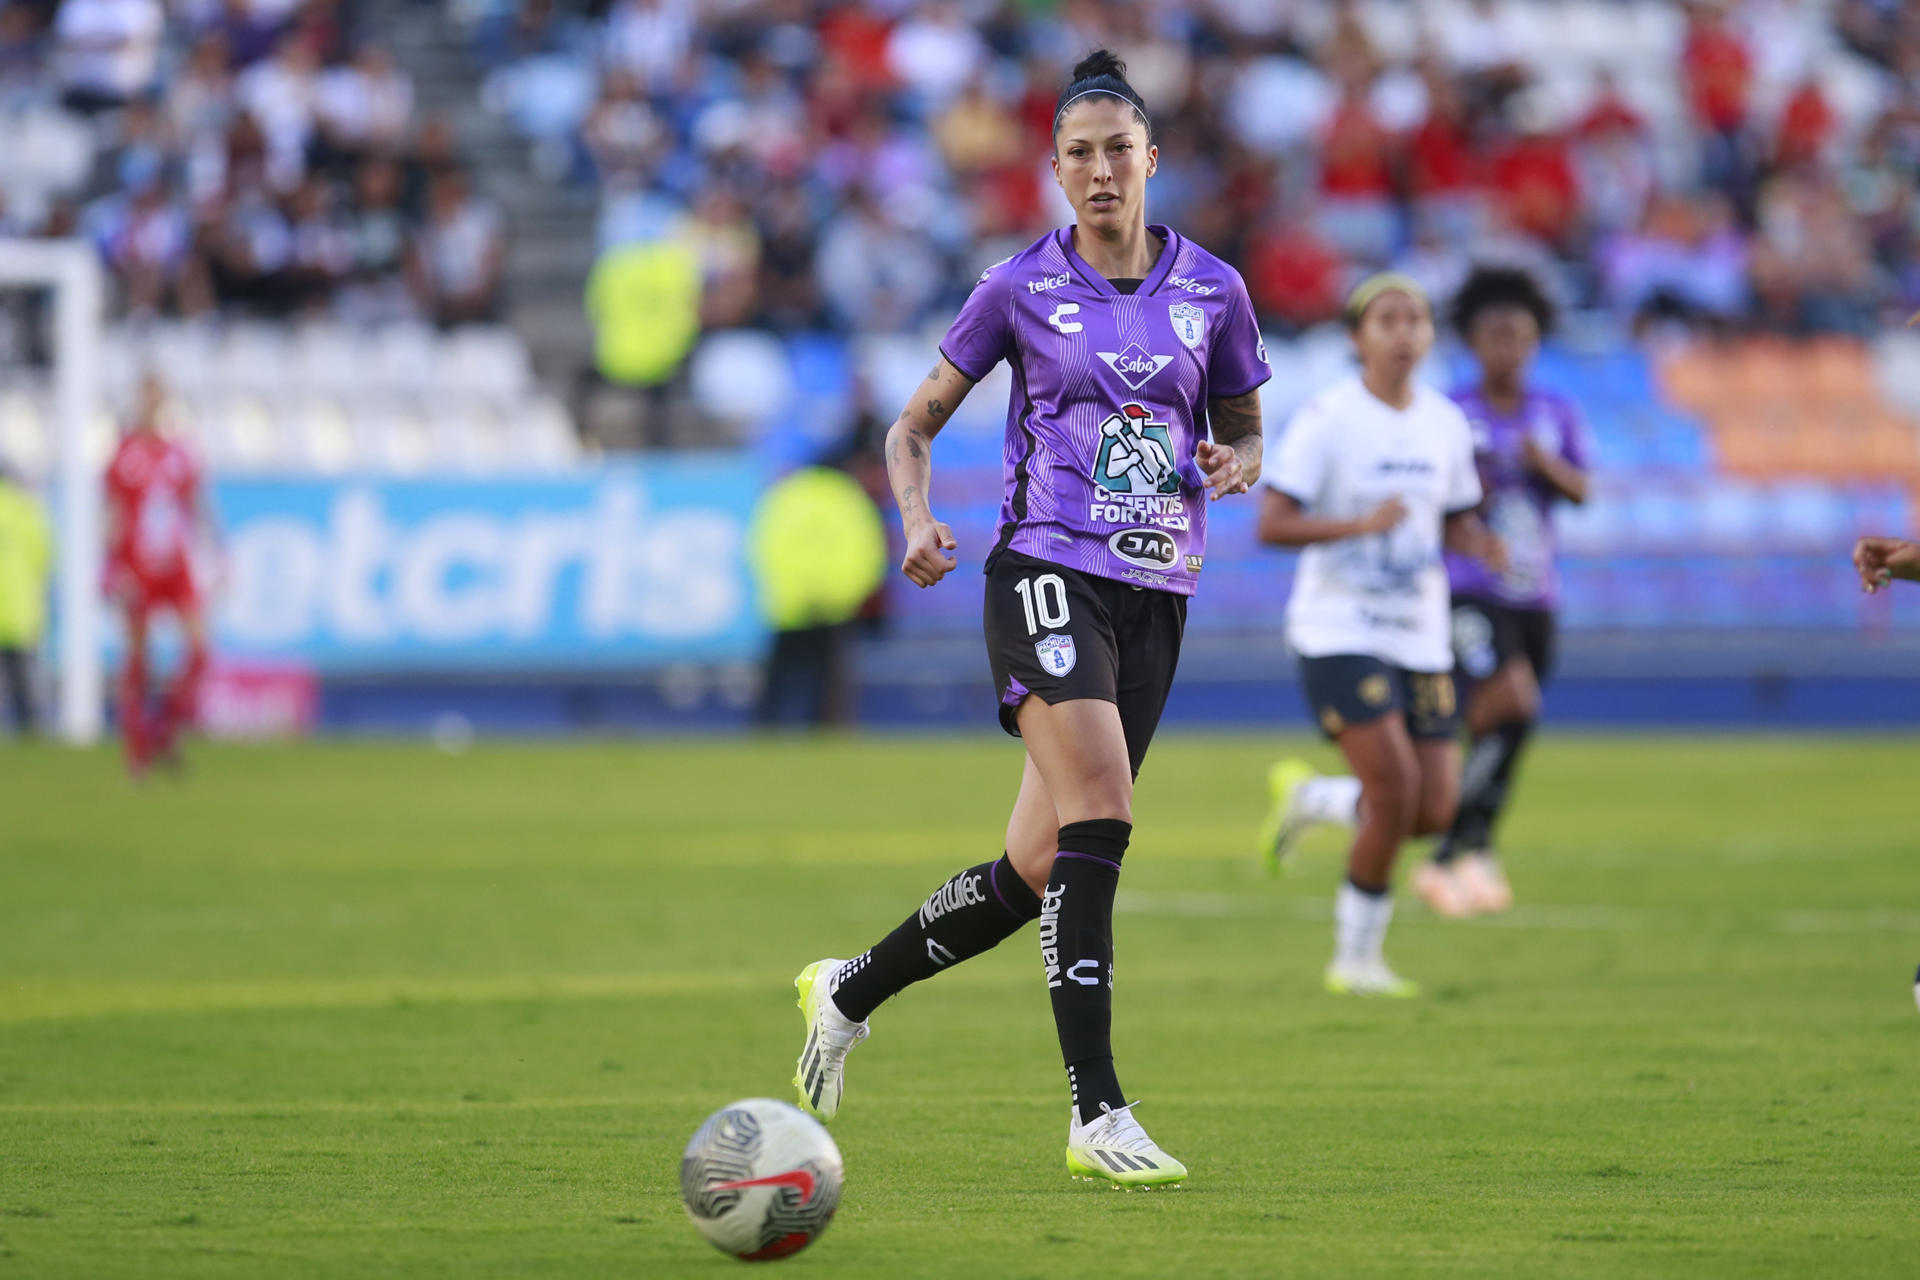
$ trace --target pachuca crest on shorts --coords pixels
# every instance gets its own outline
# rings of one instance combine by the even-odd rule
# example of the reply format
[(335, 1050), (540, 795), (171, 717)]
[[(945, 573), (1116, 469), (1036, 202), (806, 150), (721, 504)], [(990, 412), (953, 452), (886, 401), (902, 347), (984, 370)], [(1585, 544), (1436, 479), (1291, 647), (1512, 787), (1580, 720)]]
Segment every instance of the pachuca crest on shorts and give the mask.
[(1194, 458), (1209, 400), (1245, 395), (1271, 376), (1250, 300), (1238, 272), (1164, 226), (1154, 227), (1166, 246), (1135, 294), (1123, 294), (1084, 262), (1072, 247), (1072, 228), (1061, 228), (985, 272), (940, 346), (941, 352), (963, 375), (978, 381), (1004, 358), (1014, 373), (1005, 446), (1006, 477), (995, 545), (1101, 577), (1192, 595), (1205, 553), (1205, 480)]

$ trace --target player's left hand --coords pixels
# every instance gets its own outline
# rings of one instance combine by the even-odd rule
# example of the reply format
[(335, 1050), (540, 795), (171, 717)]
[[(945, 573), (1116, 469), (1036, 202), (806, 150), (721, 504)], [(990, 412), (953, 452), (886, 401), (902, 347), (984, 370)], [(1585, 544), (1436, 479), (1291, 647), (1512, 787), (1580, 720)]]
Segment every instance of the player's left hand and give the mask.
[(1866, 591), (1872, 593), (1887, 586), (1896, 578), (1920, 581), (1920, 544), (1899, 538), (1869, 536), (1858, 539), (1851, 558)]
[(1197, 444), (1196, 459), (1207, 480), (1210, 497), (1214, 500), (1230, 495), (1249, 492), (1238, 453), (1230, 447), (1203, 440)]
[(1499, 537), (1489, 532), (1482, 537), (1477, 552), (1477, 557), (1491, 570), (1497, 574), (1505, 573), (1510, 566), (1510, 561), (1504, 541)]

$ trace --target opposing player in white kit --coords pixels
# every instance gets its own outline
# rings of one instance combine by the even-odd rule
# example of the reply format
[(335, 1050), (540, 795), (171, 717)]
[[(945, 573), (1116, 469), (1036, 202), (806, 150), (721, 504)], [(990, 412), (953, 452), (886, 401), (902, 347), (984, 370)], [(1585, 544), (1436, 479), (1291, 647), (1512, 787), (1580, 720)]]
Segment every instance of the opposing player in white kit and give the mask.
[(1336, 901), (1336, 950), (1325, 976), (1329, 992), (1413, 996), (1418, 986), (1392, 973), (1382, 948), (1392, 914), (1391, 877), (1398, 850), (1409, 837), (1446, 830), (1454, 817), (1460, 774), (1445, 549), (1460, 550), (1499, 565), (1505, 551), (1473, 514), (1481, 499), (1469, 423), (1449, 398), (1413, 380), (1435, 337), (1431, 305), (1417, 283), (1404, 276), (1384, 273), (1360, 284), (1346, 312), (1362, 371), (1309, 399), (1270, 447), (1259, 526), (1261, 541), (1303, 550), (1287, 612), (1287, 642), (1299, 658), (1303, 691), (1323, 731), (1337, 743), (1354, 771), (1351, 777), (1316, 777), (1303, 761), (1284, 761), (1274, 767), (1275, 809), (1262, 843), (1276, 867), (1303, 829), (1319, 821), (1354, 827), (1347, 876)]

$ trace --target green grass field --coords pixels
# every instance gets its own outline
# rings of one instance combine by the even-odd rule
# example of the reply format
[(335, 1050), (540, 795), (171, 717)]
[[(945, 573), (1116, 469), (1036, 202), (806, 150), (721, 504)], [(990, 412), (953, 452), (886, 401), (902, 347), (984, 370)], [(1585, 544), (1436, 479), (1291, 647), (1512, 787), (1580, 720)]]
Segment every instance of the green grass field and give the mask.
[[(1320, 991), (1338, 841), (1317, 836), (1292, 879), (1259, 879), (1247, 846), (1274, 740), (1168, 737), (1148, 765), (1120, 904), (1116, 1036), (1122, 1080), (1153, 1134), (1194, 1169), (1184, 1189), (1125, 1195), (1064, 1177), (1064, 1084), (1031, 934), (884, 1007), (849, 1069), (849, 1104), (834, 1129), (847, 1161), (847, 1190), (832, 1230), (784, 1269), (824, 1277), (1419, 1275), (1913, 1276), (1920, 1243), (1920, 1025), (1910, 989), (1920, 944), (1913, 746), (1899, 741), (1579, 739), (1548, 734), (1529, 764), (1506, 844), (1522, 906), (1500, 921), (1439, 922), (1404, 904), (1389, 952), (1430, 994), (1409, 1004), (1341, 1001)], [(682, 1143), (707, 1113), (733, 1098), (786, 1093), (800, 1025), (789, 982), (806, 961), (853, 952), (891, 927), (950, 871), (993, 856), (1020, 758), (1002, 739), (491, 746), (455, 758), (405, 744), (206, 749), (188, 783), (129, 787), (109, 753), (0, 752), (0, 1277), (717, 1276), (734, 1269), (685, 1222), (675, 1182)]]

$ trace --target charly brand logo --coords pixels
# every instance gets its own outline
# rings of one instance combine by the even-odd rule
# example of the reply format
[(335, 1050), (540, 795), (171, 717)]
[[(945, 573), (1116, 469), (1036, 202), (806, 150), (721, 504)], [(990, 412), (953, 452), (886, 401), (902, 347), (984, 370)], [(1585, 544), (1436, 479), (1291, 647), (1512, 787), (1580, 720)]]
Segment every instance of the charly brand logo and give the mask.
[(1095, 482), (1111, 492), (1123, 494), (1173, 494), (1179, 491), (1179, 475), (1174, 460), (1173, 442), (1168, 424), (1153, 421), (1151, 411), (1136, 402), (1127, 402), (1100, 424), (1102, 439), (1095, 465)]
[(1180, 302), (1169, 305), (1169, 314), (1176, 336), (1189, 349), (1197, 349), (1205, 339), (1206, 327), (1206, 314), (1202, 308), (1189, 302)]
[(1030, 294), (1040, 294), (1066, 286), (1070, 281), (1069, 275), (1065, 274), (1047, 276), (1026, 282), (1026, 286)]
[(1174, 538), (1164, 531), (1147, 528), (1134, 528), (1117, 531), (1108, 538), (1109, 549), (1117, 557), (1131, 564), (1151, 569), (1164, 570), (1172, 568), (1180, 557)]
[(1035, 643), (1036, 653), (1043, 668), (1054, 676), (1065, 676), (1075, 669), (1077, 654), (1073, 636), (1057, 634), (1048, 635)]
[(1067, 318), (1079, 313), (1081, 309), (1078, 303), (1066, 303), (1056, 306), (1047, 319), (1047, 323), (1063, 335), (1081, 332), (1085, 325)]
[(1096, 352), (1100, 359), (1119, 376), (1131, 390), (1137, 391), (1172, 362), (1173, 358), (1149, 353), (1136, 342), (1120, 352)]

